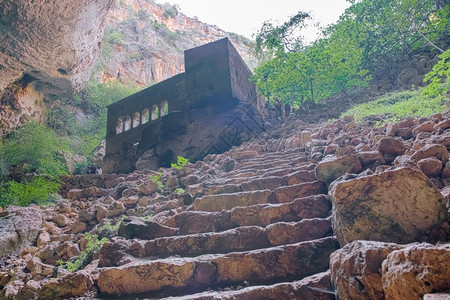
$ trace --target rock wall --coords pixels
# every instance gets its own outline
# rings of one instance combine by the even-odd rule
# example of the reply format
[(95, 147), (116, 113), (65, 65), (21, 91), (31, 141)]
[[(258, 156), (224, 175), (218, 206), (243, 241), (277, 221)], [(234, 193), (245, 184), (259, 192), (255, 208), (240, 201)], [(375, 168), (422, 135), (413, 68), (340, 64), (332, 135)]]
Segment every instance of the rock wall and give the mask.
[(114, 0), (101, 0), (97, 1), (85, 0), (75, 2), (67, 0), (52, 0), (38, 1), (22, 0), (20, 1), (3, 1), (0, 6), (1, 25), (0, 36), (2, 43), (0, 51), (0, 90), (5, 88), (9, 84), (22, 78), (26, 75), (34, 79), (40, 89), (50, 93), (58, 93), (79, 90), (87, 80), (92, 67), (96, 62), (100, 54), (106, 15), (111, 5)]
[(106, 16), (113, 0), (84, 1), (52, 0), (39, 1), (22, 0), (18, 1), (0, 1), (0, 38), (1, 42), (0, 53), (0, 135), (7, 133), (16, 127), (25, 123), (29, 120), (42, 121), (45, 117), (46, 109), (43, 99), (50, 95), (57, 95), (68, 94), (81, 89), (89, 77), (92, 68), (100, 56)]
[(159, 4), (151, 0), (116, 0), (107, 17), (107, 28), (105, 40), (109, 45), (105, 45), (102, 59), (99, 63), (96, 74), (96, 78), (101, 81), (106, 81), (114, 78), (118, 78), (123, 81), (130, 80), (140, 85), (147, 85), (159, 82), (180, 73), (184, 72), (183, 51), (226, 37), (230, 39), (237, 50), (251, 70), (256, 66), (257, 62), (251, 51), (252, 42), (244, 37), (225, 32), (216, 26), (203, 23), (196, 18), (188, 17), (169, 4)]

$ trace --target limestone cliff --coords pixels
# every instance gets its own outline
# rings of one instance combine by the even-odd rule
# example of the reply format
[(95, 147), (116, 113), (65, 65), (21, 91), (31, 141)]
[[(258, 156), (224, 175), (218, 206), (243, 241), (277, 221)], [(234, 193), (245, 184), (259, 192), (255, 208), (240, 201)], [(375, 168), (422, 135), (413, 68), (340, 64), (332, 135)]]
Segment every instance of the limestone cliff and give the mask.
[(22, 0), (6, 1), (0, 1), (0, 134), (6, 133), (17, 126), (26, 123), (30, 118), (39, 121), (45, 116), (46, 109), (43, 100), (45, 96), (68, 94), (81, 89), (89, 77), (93, 66), (97, 61), (101, 53), (101, 46), (107, 13), (114, 0), (82, 0), (78, 1), (62, 0), (44, 0), (40, 1)]
[(48, 0), (42, 1), (21, 0), (17, 1), (0, 1), (0, 38), (2, 42), (0, 50), (0, 89), (4, 89), (9, 84), (28, 75), (41, 89), (57, 93), (73, 90), (79, 90), (90, 75), (91, 68), (96, 62), (100, 54), (106, 15), (111, 5), (114, 0), (83, 0), (79, 1), (61, 0)]
[(95, 80), (103, 82), (115, 77), (121, 80), (130, 80), (140, 85), (149, 85), (163, 80), (183, 71), (183, 50), (213, 41), (226, 36), (230, 38), (240, 54), (252, 69), (257, 63), (251, 52), (251, 41), (235, 34), (227, 33), (215, 26), (202, 23), (196, 18), (190, 18), (178, 11), (176, 7), (165, 4), (159, 4), (151, 0), (83, 0), (79, 1), (59, 0), (44, 0), (40, 1), (22, 0), (0, 0), (0, 115), (0, 136), (31, 119), (44, 122), (48, 104), (65, 95), (81, 90), (93, 72)]
[(122, 80), (131, 80), (140, 85), (148, 85), (166, 79), (184, 71), (183, 51), (225, 37), (229, 37), (235, 47), (252, 70), (256, 65), (257, 61), (252, 53), (252, 42), (244, 37), (225, 32), (216, 26), (203, 23), (196, 18), (189, 17), (178, 11), (177, 7), (166, 4), (159, 4), (152, 0), (116, 0), (107, 17), (107, 24), (103, 46), (103, 55), (95, 71), (97, 80), (103, 81), (115, 78)]

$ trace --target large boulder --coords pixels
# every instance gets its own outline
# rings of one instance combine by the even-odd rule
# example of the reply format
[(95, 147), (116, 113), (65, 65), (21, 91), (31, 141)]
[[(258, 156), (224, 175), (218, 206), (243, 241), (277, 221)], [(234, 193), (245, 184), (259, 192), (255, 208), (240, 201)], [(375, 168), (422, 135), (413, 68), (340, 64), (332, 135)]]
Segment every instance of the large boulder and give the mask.
[(371, 240), (388, 242), (403, 243), (413, 242), (421, 234), (426, 230), (437, 224), (445, 218), (447, 214), (445, 200), (441, 194), (424, 174), (415, 168), (402, 167), (371, 175), (349, 180), (335, 182), (331, 187), (330, 191), (333, 207), (332, 212), (333, 216), (332, 220), (334, 231), (339, 241), (342, 246), (354, 240)]
[(392, 243), (387, 243), (371, 241), (355, 241), (349, 244), (331, 254), (330, 259), (331, 277), (340, 299), (359, 299), (363, 300), (372, 299), (384, 299), (384, 294), (380, 270), (383, 262), (392, 251), (404, 248), (404, 246)]
[(37, 299), (67, 299), (71, 297), (77, 296), (81, 296), (93, 287), (94, 282), (91, 276), (88, 272), (82, 271), (78, 271), (78, 272), (54, 279), (52, 279), (43, 285), (43, 287), (39, 290)]
[(385, 295), (387, 300), (392, 299), (404, 299), (419, 300), (427, 293), (448, 292), (450, 287), (450, 244), (436, 246), (429, 244), (418, 244), (390, 253), (382, 265), (382, 278)]
[(23, 207), (16, 207), (10, 206), (0, 213), (0, 257), (10, 254), (18, 254), (26, 247), (35, 243), (37, 239), (40, 228), (41, 230), (42, 220), (41, 210), (37, 206)]

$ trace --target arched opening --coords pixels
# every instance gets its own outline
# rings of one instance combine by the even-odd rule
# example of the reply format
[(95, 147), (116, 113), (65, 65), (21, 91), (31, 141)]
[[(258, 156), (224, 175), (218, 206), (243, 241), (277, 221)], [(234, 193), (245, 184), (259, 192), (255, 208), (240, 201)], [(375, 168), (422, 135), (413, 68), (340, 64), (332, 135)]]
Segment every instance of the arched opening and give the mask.
[(156, 120), (159, 116), (159, 110), (158, 106), (154, 105), (153, 104), (151, 115), (151, 120)]
[(149, 119), (149, 109), (147, 108), (145, 108), (142, 113), (141, 125), (142, 124), (148, 123)]
[(123, 118), (118, 118), (116, 125), (116, 134), (119, 134), (123, 132), (123, 129), (124, 123), (122, 119)]
[(126, 116), (124, 122), (124, 131), (126, 131), (130, 130), (131, 126), (131, 120), (130, 116)]
[(165, 102), (162, 102), (160, 109), (160, 116), (162, 117), (167, 115), (169, 111), (168, 101), (167, 103), (167, 101), (163, 101)]
[(140, 114), (141, 113), (137, 112), (135, 114), (134, 112), (132, 124), (132, 128), (135, 128), (139, 126), (140, 124)]

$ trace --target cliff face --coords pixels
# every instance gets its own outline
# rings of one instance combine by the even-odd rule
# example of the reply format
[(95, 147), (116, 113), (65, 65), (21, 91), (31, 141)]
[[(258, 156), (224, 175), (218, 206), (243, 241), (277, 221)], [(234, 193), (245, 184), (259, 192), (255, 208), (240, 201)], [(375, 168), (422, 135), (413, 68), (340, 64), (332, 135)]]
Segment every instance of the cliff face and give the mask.
[(2, 42), (0, 50), (0, 89), (4, 89), (8, 84), (17, 80), (26, 75), (32, 78), (39, 87), (47, 92), (58, 93), (80, 89), (90, 75), (91, 68), (96, 62), (100, 54), (106, 15), (113, 0), (82, 0), (78, 1), (62, 0), (46, 0), (42, 1), (20, 0), (18, 1), (1, 1), (0, 6), (0, 38)]
[(114, 4), (107, 17), (107, 24), (104, 41), (102, 58), (95, 73), (97, 80), (103, 81), (115, 78), (122, 80), (131, 80), (140, 85), (148, 85), (166, 79), (184, 71), (183, 51), (191, 48), (217, 40), (224, 37), (229, 37), (232, 42), (251, 69), (256, 66), (257, 62), (251, 52), (251, 41), (243, 37), (225, 32), (216, 26), (206, 24), (195, 18), (188, 17), (177, 10), (177, 8), (168, 4), (158, 4), (151, 0), (117, 0)]
[(115, 78), (125, 81), (130, 80), (140, 85), (147, 85), (164, 80), (184, 71), (183, 51), (228, 36), (251, 69), (256, 65), (256, 60), (251, 53), (251, 41), (234, 34), (227, 33), (217, 27), (203, 23), (196, 19), (188, 17), (179, 12), (176, 7), (166, 4), (158, 4), (151, 0), (50, 0), (34, 1), (30, 0), (6, 1), (0, 0), (0, 89), (0, 135), (7, 133), (31, 119), (44, 122), (47, 109), (46, 104), (65, 95), (81, 90), (92, 74), (97, 81), (103, 82)]
[(0, 134), (6, 133), (30, 119), (40, 121), (45, 115), (45, 106), (43, 100), (45, 96), (67, 94), (81, 89), (89, 77), (92, 67), (97, 61), (101, 53), (101, 45), (107, 13), (114, 0), (82, 0), (78, 1), (64, 0), (44, 0), (40, 1), (24, 0), (0, 1)]

